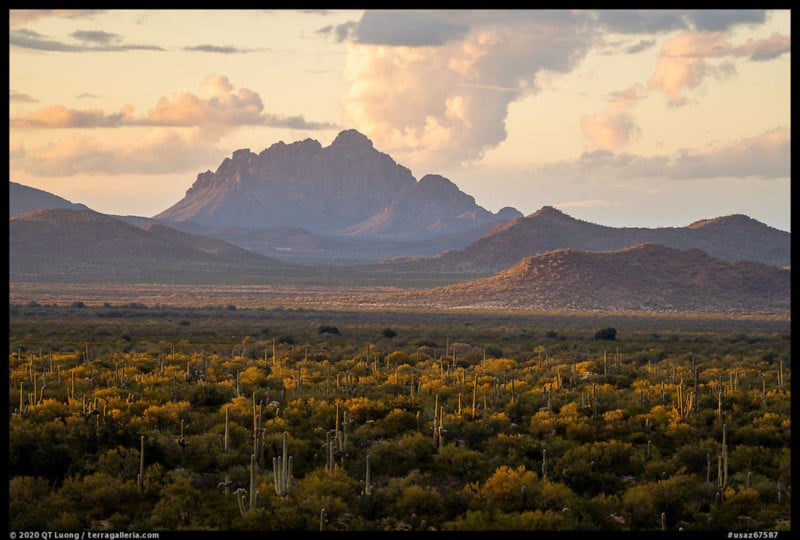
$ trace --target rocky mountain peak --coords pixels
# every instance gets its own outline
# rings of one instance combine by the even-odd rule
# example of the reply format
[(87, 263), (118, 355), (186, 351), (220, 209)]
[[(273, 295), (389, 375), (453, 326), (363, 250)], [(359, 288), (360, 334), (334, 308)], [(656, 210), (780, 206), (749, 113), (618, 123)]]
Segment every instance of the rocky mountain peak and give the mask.
[[(417, 191), (426, 195), (455, 195), (459, 193), (466, 195), (461, 192), (457, 185), (448, 179), (438, 174), (427, 174), (420, 179), (417, 187)], [(474, 204), (474, 197), (468, 196), (471, 200)]]
[(541, 208), (529, 217), (537, 217), (560, 218), (568, 218), (567, 214), (564, 213), (552, 206), (546, 205)]
[(317, 141), (309, 138), (304, 140), (295, 142), (288, 144), (282, 141), (273, 144), (261, 152), (258, 157), (260, 162), (266, 162), (272, 160), (286, 159), (291, 156), (302, 155), (305, 159), (309, 159), (322, 148), (321, 144)]
[(368, 148), (373, 148), (373, 144), (371, 140), (361, 133), (354, 129), (349, 129), (340, 132), (331, 144), (332, 147), (353, 147), (364, 146)]
[(761, 226), (766, 227), (766, 225), (745, 215), (739, 214), (734, 214), (732, 215), (722, 216), (714, 218), (700, 220), (688, 225), (688, 229), (699, 229), (707, 227), (731, 226), (748, 227), (752, 228)]

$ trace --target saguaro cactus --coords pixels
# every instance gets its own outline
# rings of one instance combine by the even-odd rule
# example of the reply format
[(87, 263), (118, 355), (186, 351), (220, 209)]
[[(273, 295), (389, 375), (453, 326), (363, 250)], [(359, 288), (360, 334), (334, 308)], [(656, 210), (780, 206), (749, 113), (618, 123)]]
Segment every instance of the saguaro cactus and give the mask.
[(228, 475), (226, 475), (224, 481), (222, 481), (217, 485), (218, 489), (222, 489), (225, 495), (229, 495), (230, 493), (230, 487), (233, 483), (230, 479)]
[(726, 488), (728, 485), (728, 452), (726, 440), (726, 424), (723, 424), (722, 454), (723, 468), (723, 482), (722, 489)]
[[(472, 418), (474, 422), (476, 415), (476, 411), (477, 389), (477, 371), (475, 374), (473, 386), (472, 409)], [(484, 360), (485, 358), (485, 350), (484, 352)]]
[(225, 412), (225, 427), (224, 432), (223, 451), (227, 453), (229, 450), (229, 407), (230, 406), (226, 405)]
[(143, 434), (140, 438), (140, 459), (139, 472), (137, 476), (137, 484), (140, 492), (144, 493), (144, 442), (145, 438)]
[(542, 452), (542, 474), (543, 478), (547, 478), (547, 451), (543, 447)]
[(248, 491), (241, 488), (237, 489), (235, 493), (237, 498), (241, 515), (244, 516), (255, 509), (257, 505), (259, 493), (256, 489), (256, 458), (255, 454), (251, 454), (250, 463), (250, 481), (249, 498), (248, 495)]
[(366, 461), (365, 487), (364, 491), (364, 495), (370, 496), (372, 492), (370, 473), (370, 457), (368, 453), (365, 457)]
[(277, 496), (285, 497), (289, 493), (291, 486), (292, 462), (292, 457), (288, 455), (288, 432), (284, 432), (283, 439), (282, 456), (273, 458), (274, 483)]
[(184, 419), (181, 419), (180, 431), (180, 435), (178, 439), (178, 444), (181, 446), (182, 450), (189, 444), (186, 440), (184, 433)]
[(438, 397), (438, 393), (435, 398), (435, 404), (433, 416), (433, 433), (432, 442), (434, 447), (438, 447), (439, 427), (439, 414)]

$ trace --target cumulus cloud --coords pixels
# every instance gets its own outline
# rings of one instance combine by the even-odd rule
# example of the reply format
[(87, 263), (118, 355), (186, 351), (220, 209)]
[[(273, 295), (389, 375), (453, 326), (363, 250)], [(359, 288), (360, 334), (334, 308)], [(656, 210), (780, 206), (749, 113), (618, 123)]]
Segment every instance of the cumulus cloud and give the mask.
[(621, 147), (630, 140), (632, 133), (638, 129), (635, 124), (631, 115), (627, 113), (611, 113), (605, 111), (594, 115), (582, 117), (580, 125), (586, 137), (595, 145), (601, 148), (614, 149)]
[[(366, 43), (360, 27), (378, 28), (382, 23), (399, 25), (395, 30), (400, 34), (413, 19), (397, 19), (393, 13), (379, 12), (363, 18), (350, 33), (363, 37), (348, 44), (345, 75), (350, 87), (343, 101), (344, 111), (350, 123), (366, 133), (379, 147), (413, 166), (439, 167), (444, 164), (474, 160), (506, 138), (505, 121), (509, 104), (537, 91), (536, 76), (543, 71), (568, 72), (582, 59), (592, 42), (593, 30), (582, 26), (569, 11), (548, 12), (532, 11), (436, 12), (436, 23), (426, 27), (427, 36), (417, 32), (397, 46), (386, 45), (384, 38), (376, 45)], [(440, 23), (447, 16), (453, 23), (449, 26)]]
[(247, 89), (241, 89), (234, 91), (227, 78), (213, 75), (204, 82), (203, 87), (209, 97), (205, 99), (189, 92), (171, 94), (161, 98), (155, 108), (150, 111), (141, 123), (148, 125), (171, 126), (194, 126), (208, 124), (219, 126), (242, 125), (260, 125), (264, 122), (261, 113), (264, 107), (259, 94)]
[(43, 108), (10, 120), (10, 127), (17, 129), (62, 129), (111, 128), (140, 126), (163, 127), (200, 127), (205, 129), (224, 132), (240, 126), (273, 126), (312, 130), (336, 128), (336, 124), (306, 121), (302, 116), (287, 116), (265, 113), (263, 103), (258, 93), (244, 88), (236, 90), (226, 76), (211, 75), (203, 83), (204, 97), (189, 92), (173, 93), (161, 98), (153, 109), (143, 116), (137, 117), (131, 104), (124, 106), (119, 112), (108, 114), (98, 109), (72, 109), (57, 105)]
[(723, 78), (735, 73), (735, 66), (729, 62), (724, 62), (719, 66), (709, 63), (709, 59), (729, 57), (745, 57), (754, 61), (770, 60), (790, 51), (790, 38), (775, 33), (768, 39), (748, 39), (743, 45), (737, 46), (732, 45), (724, 32), (690, 32), (681, 34), (666, 42), (662, 47), (654, 73), (649, 81), (649, 87), (663, 92), (669, 96), (674, 104), (682, 102), (681, 92), (685, 89), (691, 90), (697, 87), (709, 76)]
[(74, 128), (117, 127), (132, 122), (132, 107), (127, 106), (118, 113), (107, 115), (98, 109), (86, 110), (69, 109), (62, 106), (49, 106), (33, 112), (23, 117), (15, 118), (10, 121), (10, 127), (18, 129), (51, 129)]
[(639, 128), (636, 124), (630, 111), (644, 96), (644, 91), (641, 85), (637, 84), (623, 90), (615, 92), (609, 95), (606, 110), (593, 115), (586, 115), (581, 118), (580, 126), (585, 136), (592, 146), (608, 150), (616, 150), (622, 147), (631, 140), (632, 136), (640, 132)]
[(766, 39), (758, 40), (750, 38), (742, 45), (735, 49), (737, 54), (747, 56), (750, 60), (759, 61), (770, 60), (790, 51), (790, 46), (791, 42), (789, 36), (782, 36), (776, 32)]
[(657, 178), (689, 180), (707, 178), (745, 178), (780, 179), (790, 177), (790, 133), (788, 129), (780, 127), (752, 137), (700, 150), (683, 149), (671, 155), (644, 157), (626, 153), (616, 153), (603, 149), (586, 152), (574, 161), (563, 161), (540, 167), (539, 172), (550, 177), (564, 177), (578, 179), (586, 179), (594, 176), (613, 177), (620, 179)]

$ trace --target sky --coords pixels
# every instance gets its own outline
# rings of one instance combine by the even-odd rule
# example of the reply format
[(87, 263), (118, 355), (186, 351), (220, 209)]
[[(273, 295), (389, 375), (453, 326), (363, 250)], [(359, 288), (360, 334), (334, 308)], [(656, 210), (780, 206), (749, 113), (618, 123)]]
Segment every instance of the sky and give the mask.
[(40, 189), (107, 214), (153, 216), (180, 201), (202, 171), (214, 170), (237, 149), (248, 148), (256, 154), (276, 143), (314, 139), (327, 147), (343, 129), (357, 129), (418, 179), (430, 173), (445, 176), (490, 212), (511, 206), (526, 215), (550, 205), (578, 219), (614, 227), (682, 227), (703, 219), (742, 213), (776, 228), (790, 232), (790, 10), (114, 10), (9, 10), (9, 180)]

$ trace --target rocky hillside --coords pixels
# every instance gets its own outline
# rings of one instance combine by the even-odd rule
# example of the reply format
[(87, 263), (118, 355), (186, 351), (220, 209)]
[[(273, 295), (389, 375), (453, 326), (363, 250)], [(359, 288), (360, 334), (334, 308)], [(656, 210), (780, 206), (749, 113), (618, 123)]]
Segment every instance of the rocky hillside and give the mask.
[(600, 225), (576, 219), (552, 207), (547, 206), (526, 217), (515, 219), (494, 228), (477, 241), (462, 250), (446, 252), (434, 258), (386, 261), (386, 266), (397, 271), (440, 271), (444, 270), (487, 275), (510, 267), (528, 256), (559, 249), (570, 249), (592, 251), (617, 250), (643, 243), (653, 243), (677, 249), (699, 249), (714, 257), (729, 261), (750, 260), (778, 266), (790, 266), (791, 235), (743, 215), (735, 215), (700, 221), (685, 227), (645, 228), (617, 228)]
[[(248, 149), (238, 150), (224, 160), (215, 172), (208, 171), (200, 174), (183, 199), (153, 218), (166, 222), (190, 221), (204, 226), (260, 229), (298, 227), (315, 234), (340, 235), (398, 239), (418, 239), (459, 232), (501, 222), (523, 214), (513, 210), (494, 215), (476, 204), (473, 198), (463, 193), (450, 180), (432, 176), (418, 183), (408, 169), (397, 163), (388, 155), (377, 151), (369, 139), (355, 130), (341, 131), (328, 148), (311, 139), (288, 144), (279, 141), (257, 155)], [(414, 205), (424, 201), (424, 211)]]
[(525, 258), (512, 267), (493, 276), (438, 288), (409, 292), (382, 299), (396, 304), (435, 307), (460, 307), (544, 310), (574, 310), (712, 312), (749, 312), (790, 313), (790, 270), (754, 262), (729, 262), (714, 258), (696, 249), (679, 250), (652, 244), (642, 244), (616, 251), (581, 251), (573, 249), (560, 249)]

